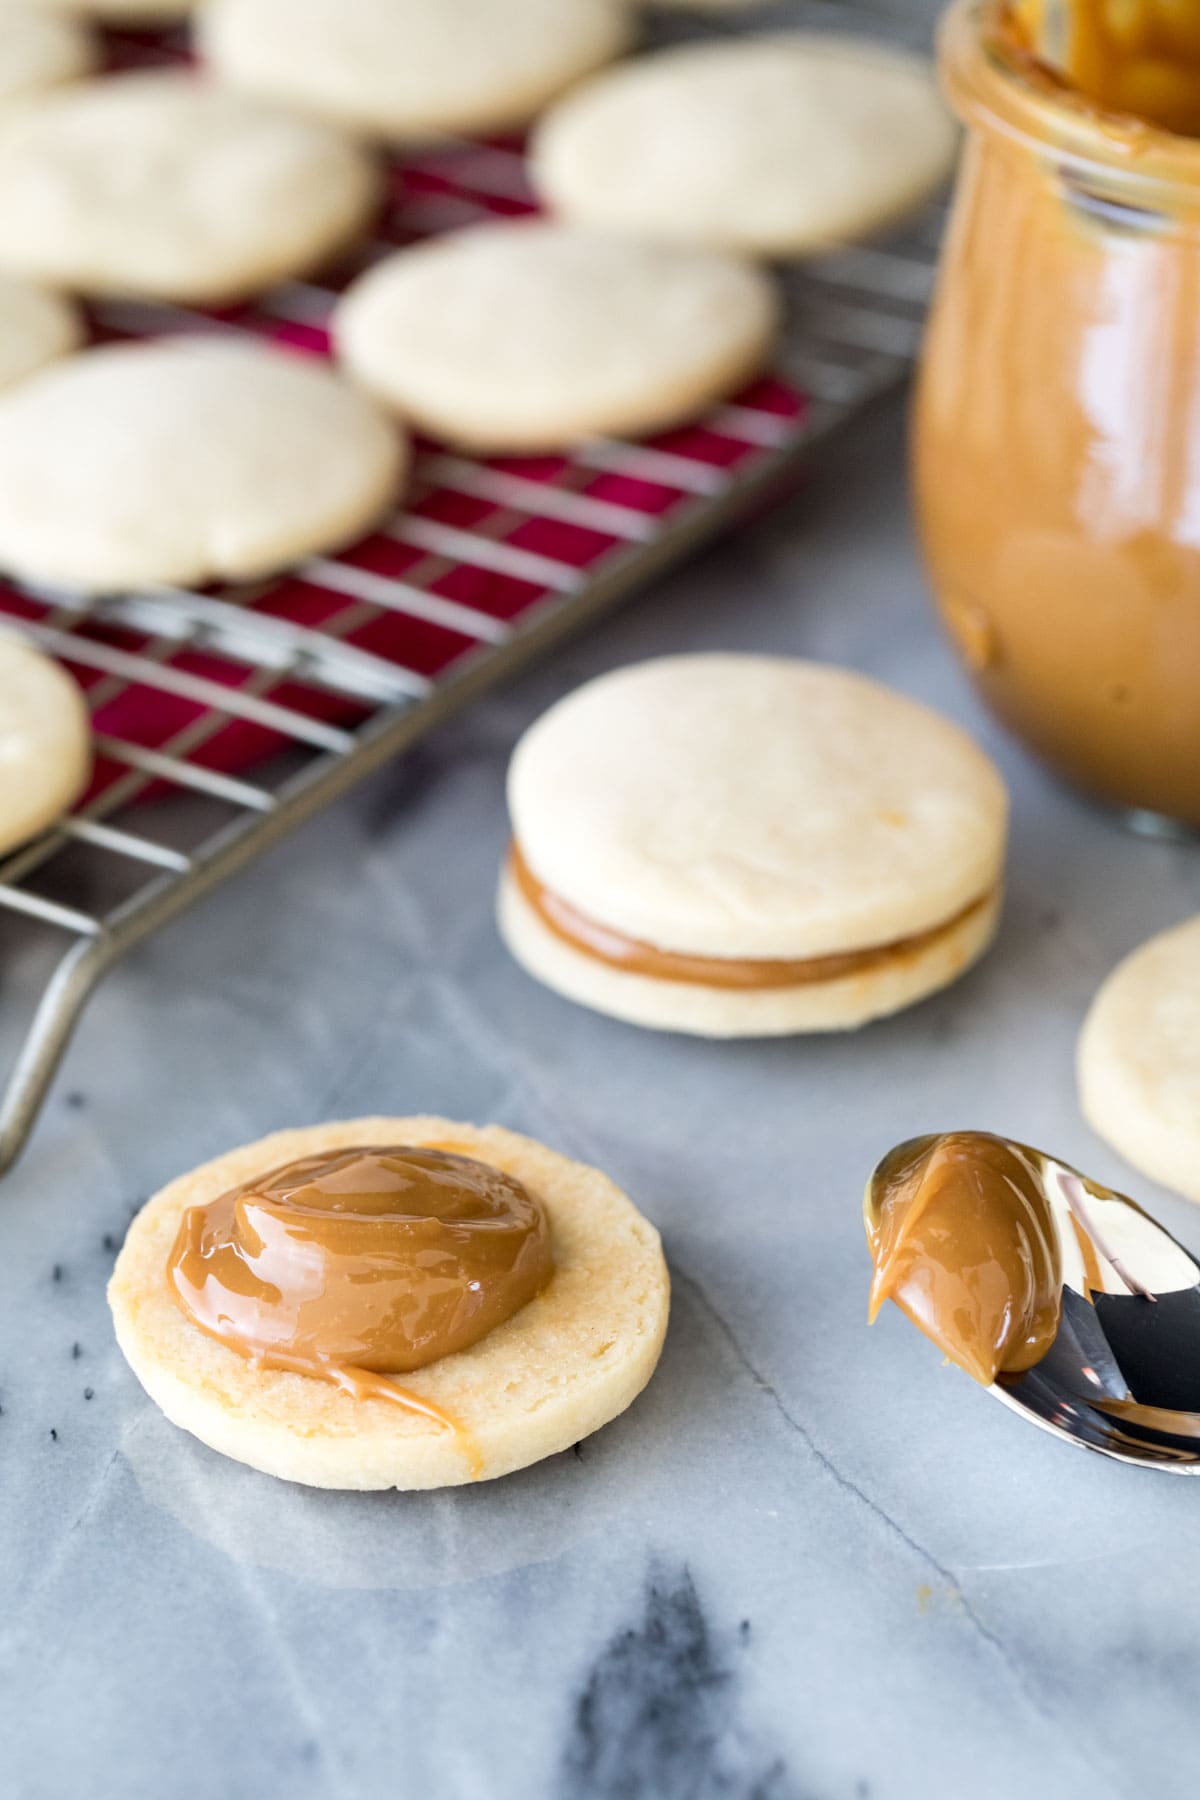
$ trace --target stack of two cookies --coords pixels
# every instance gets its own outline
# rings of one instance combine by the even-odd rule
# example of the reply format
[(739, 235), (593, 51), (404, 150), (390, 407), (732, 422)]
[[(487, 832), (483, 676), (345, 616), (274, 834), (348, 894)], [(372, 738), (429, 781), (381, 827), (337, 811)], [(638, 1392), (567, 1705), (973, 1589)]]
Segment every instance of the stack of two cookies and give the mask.
[(994, 935), (1000, 906), (1007, 815), (1006, 789), (992, 763), (962, 731), (916, 702), (849, 671), (789, 659), (739, 655), (675, 656), (613, 672), (566, 697), (531, 728), (515, 751), (508, 780), (513, 841), (498, 893), (500, 931), (518, 961), (545, 984), (593, 1009), (645, 1026), (721, 1038), (847, 1029), (896, 1011), (950, 983), (981, 955)]

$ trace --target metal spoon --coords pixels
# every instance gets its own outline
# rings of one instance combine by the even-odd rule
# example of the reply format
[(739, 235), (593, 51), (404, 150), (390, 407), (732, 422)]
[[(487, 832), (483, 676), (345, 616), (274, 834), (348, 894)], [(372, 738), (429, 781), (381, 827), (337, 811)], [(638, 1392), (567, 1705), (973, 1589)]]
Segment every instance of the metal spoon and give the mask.
[[(1066, 1164), (1029, 1147), (983, 1134), (956, 1133), (900, 1144), (879, 1163), (867, 1187), (866, 1206), (869, 1237), (885, 1196), (940, 1146), (988, 1142), (1013, 1153), (1044, 1207), (1042, 1222), (1056, 1240), (1061, 1274), (1061, 1308), (1051, 1345), (1030, 1369), (998, 1374), (988, 1391), (1012, 1410), (1062, 1439), (1117, 1459), (1179, 1473), (1200, 1473), (1200, 1263), (1130, 1198), (1100, 1186)], [(956, 1171), (940, 1182), (937, 1228), (929, 1241), (953, 1252)], [(962, 1206), (976, 1207), (968, 1161), (962, 1186)], [(953, 1357), (944, 1336), (916, 1317), (913, 1321)], [(927, 1296), (935, 1290), (917, 1270), (911, 1292)], [(977, 1265), (984, 1280), (995, 1283), (1001, 1264), (992, 1263)], [(978, 1219), (963, 1212), (964, 1229)]]

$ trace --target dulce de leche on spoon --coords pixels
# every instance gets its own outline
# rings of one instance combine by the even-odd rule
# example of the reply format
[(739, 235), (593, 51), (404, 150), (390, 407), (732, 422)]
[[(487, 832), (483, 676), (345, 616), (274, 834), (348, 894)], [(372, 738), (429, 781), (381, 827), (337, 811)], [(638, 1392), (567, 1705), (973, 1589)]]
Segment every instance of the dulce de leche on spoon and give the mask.
[(1042, 1151), (989, 1133), (958, 1131), (912, 1139), (889, 1152), (870, 1177), (865, 1200), (865, 1225), (874, 1265), (869, 1318), (890, 1298), (943, 1353), (1006, 1404), (1059, 1437), (1122, 1459), (1187, 1472), (1200, 1470), (1200, 1264), (1140, 1207)]

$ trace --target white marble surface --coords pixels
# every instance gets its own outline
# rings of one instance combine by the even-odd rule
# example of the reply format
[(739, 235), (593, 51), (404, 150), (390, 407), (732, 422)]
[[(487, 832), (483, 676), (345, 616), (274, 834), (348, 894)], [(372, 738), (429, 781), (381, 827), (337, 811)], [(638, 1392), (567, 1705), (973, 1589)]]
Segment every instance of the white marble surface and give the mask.
[[(859, 1191), (875, 1156), (896, 1139), (935, 1127), (978, 1124), (1040, 1143), (1146, 1198), (1184, 1239), (1200, 1245), (1200, 1218), (1133, 1178), (1081, 1123), (1071, 1076), (1074, 1034), (1091, 991), (1121, 952), (1200, 905), (1197, 851), (1143, 843), (1057, 789), (982, 718), (932, 627), (910, 545), (898, 407), (845, 438), (800, 500), (671, 580), (558, 661), (461, 720), (117, 971), (93, 1006), (26, 1161), (0, 1191), (0, 1787), (7, 1800), (476, 1800), (1001, 1800), (1191, 1792), (1195, 1765), (1200, 1486), (1077, 1453), (1025, 1426), (951, 1368), (891, 1309), (869, 1333)], [(164, 1424), (114, 1349), (102, 1288), (129, 1211), (163, 1179), (229, 1145), (282, 1125), (364, 1112), (427, 1110), (508, 1123), (611, 1170), (662, 1228), (677, 1285), (669, 1343), (656, 1381), (627, 1416), (572, 1454), (500, 1484), (438, 1497), (337, 1497), (291, 1489), (224, 1462)], [(631, 658), (676, 647), (766, 647), (844, 661), (934, 702), (982, 733), (1013, 782), (1011, 898), (1000, 942), (982, 968), (931, 1004), (847, 1040), (720, 1045), (641, 1035), (539, 991), (501, 953), (490, 922), (506, 756), (524, 724), (578, 679)]]

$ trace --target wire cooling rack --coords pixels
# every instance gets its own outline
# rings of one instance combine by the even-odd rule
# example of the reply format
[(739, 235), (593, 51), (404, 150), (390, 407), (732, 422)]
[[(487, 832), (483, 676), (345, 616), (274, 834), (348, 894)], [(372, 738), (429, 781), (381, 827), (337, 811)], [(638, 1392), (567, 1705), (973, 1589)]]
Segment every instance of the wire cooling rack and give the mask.
[[(22, 1150), (75, 1024), (97, 983), (129, 950), (454, 711), (545, 652), (793, 481), (819, 440), (903, 377), (912, 358), (930, 282), (938, 220), (928, 216), (902, 236), (829, 255), (788, 277), (789, 326), (776, 372), (690, 427), (641, 444), (595, 439), (563, 458), (475, 460), (422, 444), (407, 504), (378, 533), (338, 557), (314, 557), (277, 582), (199, 592), (164, 589), (95, 599), (0, 585), (0, 625), (16, 630), (69, 667), (86, 689), (96, 738), (96, 778), (72, 816), (0, 863), (0, 926), (6, 951), (37, 973), (29, 1020), (0, 1104), (0, 1173)], [(99, 339), (200, 330), (254, 333), (320, 356), (337, 290), (368, 259), (428, 234), (485, 217), (523, 214), (533, 207), (518, 146), (454, 142), (396, 161), (380, 237), (329, 285), (289, 282), (250, 307), (215, 315), (117, 301), (97, 306), (90, 321)], [(134, 37), (116, 41), (121, 64), (179, 55), (172, 41)], [(819, 3), (821, 23), (887, 25), (864, 11)]]

